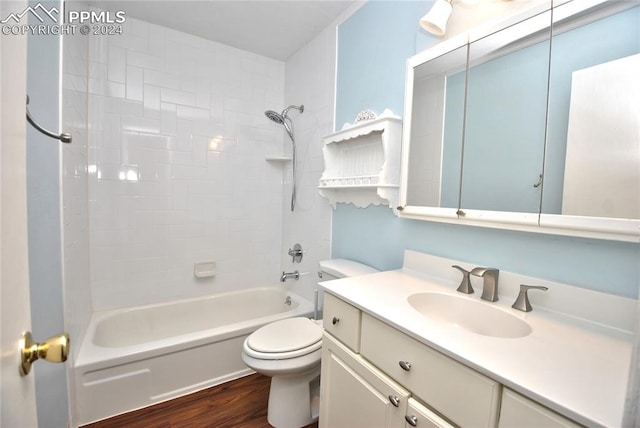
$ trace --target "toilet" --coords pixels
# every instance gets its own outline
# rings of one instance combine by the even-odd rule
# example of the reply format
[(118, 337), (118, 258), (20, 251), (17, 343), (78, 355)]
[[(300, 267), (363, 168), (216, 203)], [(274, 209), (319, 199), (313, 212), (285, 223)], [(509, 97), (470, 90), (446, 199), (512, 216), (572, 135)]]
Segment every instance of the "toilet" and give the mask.
[[(268, 422), (276, 428), (300, 428), (313, 422), (318, 419), (320, 379), (320, 368), (322, 337), (321, 321), (317, 321), (304, 317), (295, 317), (274, 322), (264, 326), (254, 332), (244, 341), (242, 358), (246, 365), (260, 374), (272, 377), (268, 405)], [(369, 266), (346, 259), (332, 259), (319, 262), (321, 281), (374, 273), (379, 271)]]

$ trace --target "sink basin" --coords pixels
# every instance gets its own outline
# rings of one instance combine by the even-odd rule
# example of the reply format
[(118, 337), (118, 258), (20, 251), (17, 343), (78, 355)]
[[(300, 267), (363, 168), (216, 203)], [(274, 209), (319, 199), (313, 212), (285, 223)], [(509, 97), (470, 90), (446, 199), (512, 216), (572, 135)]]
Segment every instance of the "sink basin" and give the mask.
[(530, 325), (517, 317), (492, 306), (490, 302), (480, 302), (460, 296), (431, 292), (411, 294), (407, 299), (410, 306), (427, 318), (453, 325), (480, 335), (503, 338), (517, 338), (526, 336), (532, 332)]

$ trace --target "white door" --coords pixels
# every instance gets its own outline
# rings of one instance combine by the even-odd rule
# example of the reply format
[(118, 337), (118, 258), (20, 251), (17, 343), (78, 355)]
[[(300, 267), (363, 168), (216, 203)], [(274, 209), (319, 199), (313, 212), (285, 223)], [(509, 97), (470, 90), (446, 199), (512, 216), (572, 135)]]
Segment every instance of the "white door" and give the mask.
[[(0, 344), (1, 360), (0, 383), (0, 426), (7, 428), (15, 427), (26, 428), (37, 426), (34, 379), (32, 375), (22, 377), (19, 373), (19, 343), (21, 332), (30, 330), (30, 322), (26, 195), (26, 163), (25, 159), (26, 141), (25, 101), (26, 93), (26, 36), (4, 35), (0, 36), (0, 236)], [(27, 1), (0, 2), (0, 17), (4, 18), (10, 12), (24, 10)]]

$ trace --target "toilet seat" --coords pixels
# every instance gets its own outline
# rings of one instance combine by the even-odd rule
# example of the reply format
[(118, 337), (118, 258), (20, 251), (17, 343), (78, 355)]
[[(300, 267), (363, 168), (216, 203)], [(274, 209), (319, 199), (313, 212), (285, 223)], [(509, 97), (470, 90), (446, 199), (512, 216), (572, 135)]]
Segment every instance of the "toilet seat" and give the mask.
[(254, 332), (244, 341), (243, 349), (246, 354), (257, 359), (273, 360), (294, 358), (309, 354), (321, 348), (322, 342), (322, 330), (320, 326), (310, 319), (303, 317), (296, 317), (278, 321), (262, 327)]

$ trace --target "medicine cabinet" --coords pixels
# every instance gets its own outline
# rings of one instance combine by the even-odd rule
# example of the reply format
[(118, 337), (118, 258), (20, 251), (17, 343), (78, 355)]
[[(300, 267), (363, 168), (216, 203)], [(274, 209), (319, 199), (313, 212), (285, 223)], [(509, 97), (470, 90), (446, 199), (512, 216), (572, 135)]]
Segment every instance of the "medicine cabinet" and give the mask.
[(513, 16), (448, 40), (409, 59), (407, 73), (402, 152), (402, 176), (399, 208), (401, 217), (537, 232), (636, 242), (640, 242), (640, 102), (640, 7), (637, 2), (575, 0), (532, 12), (527, 16)]

